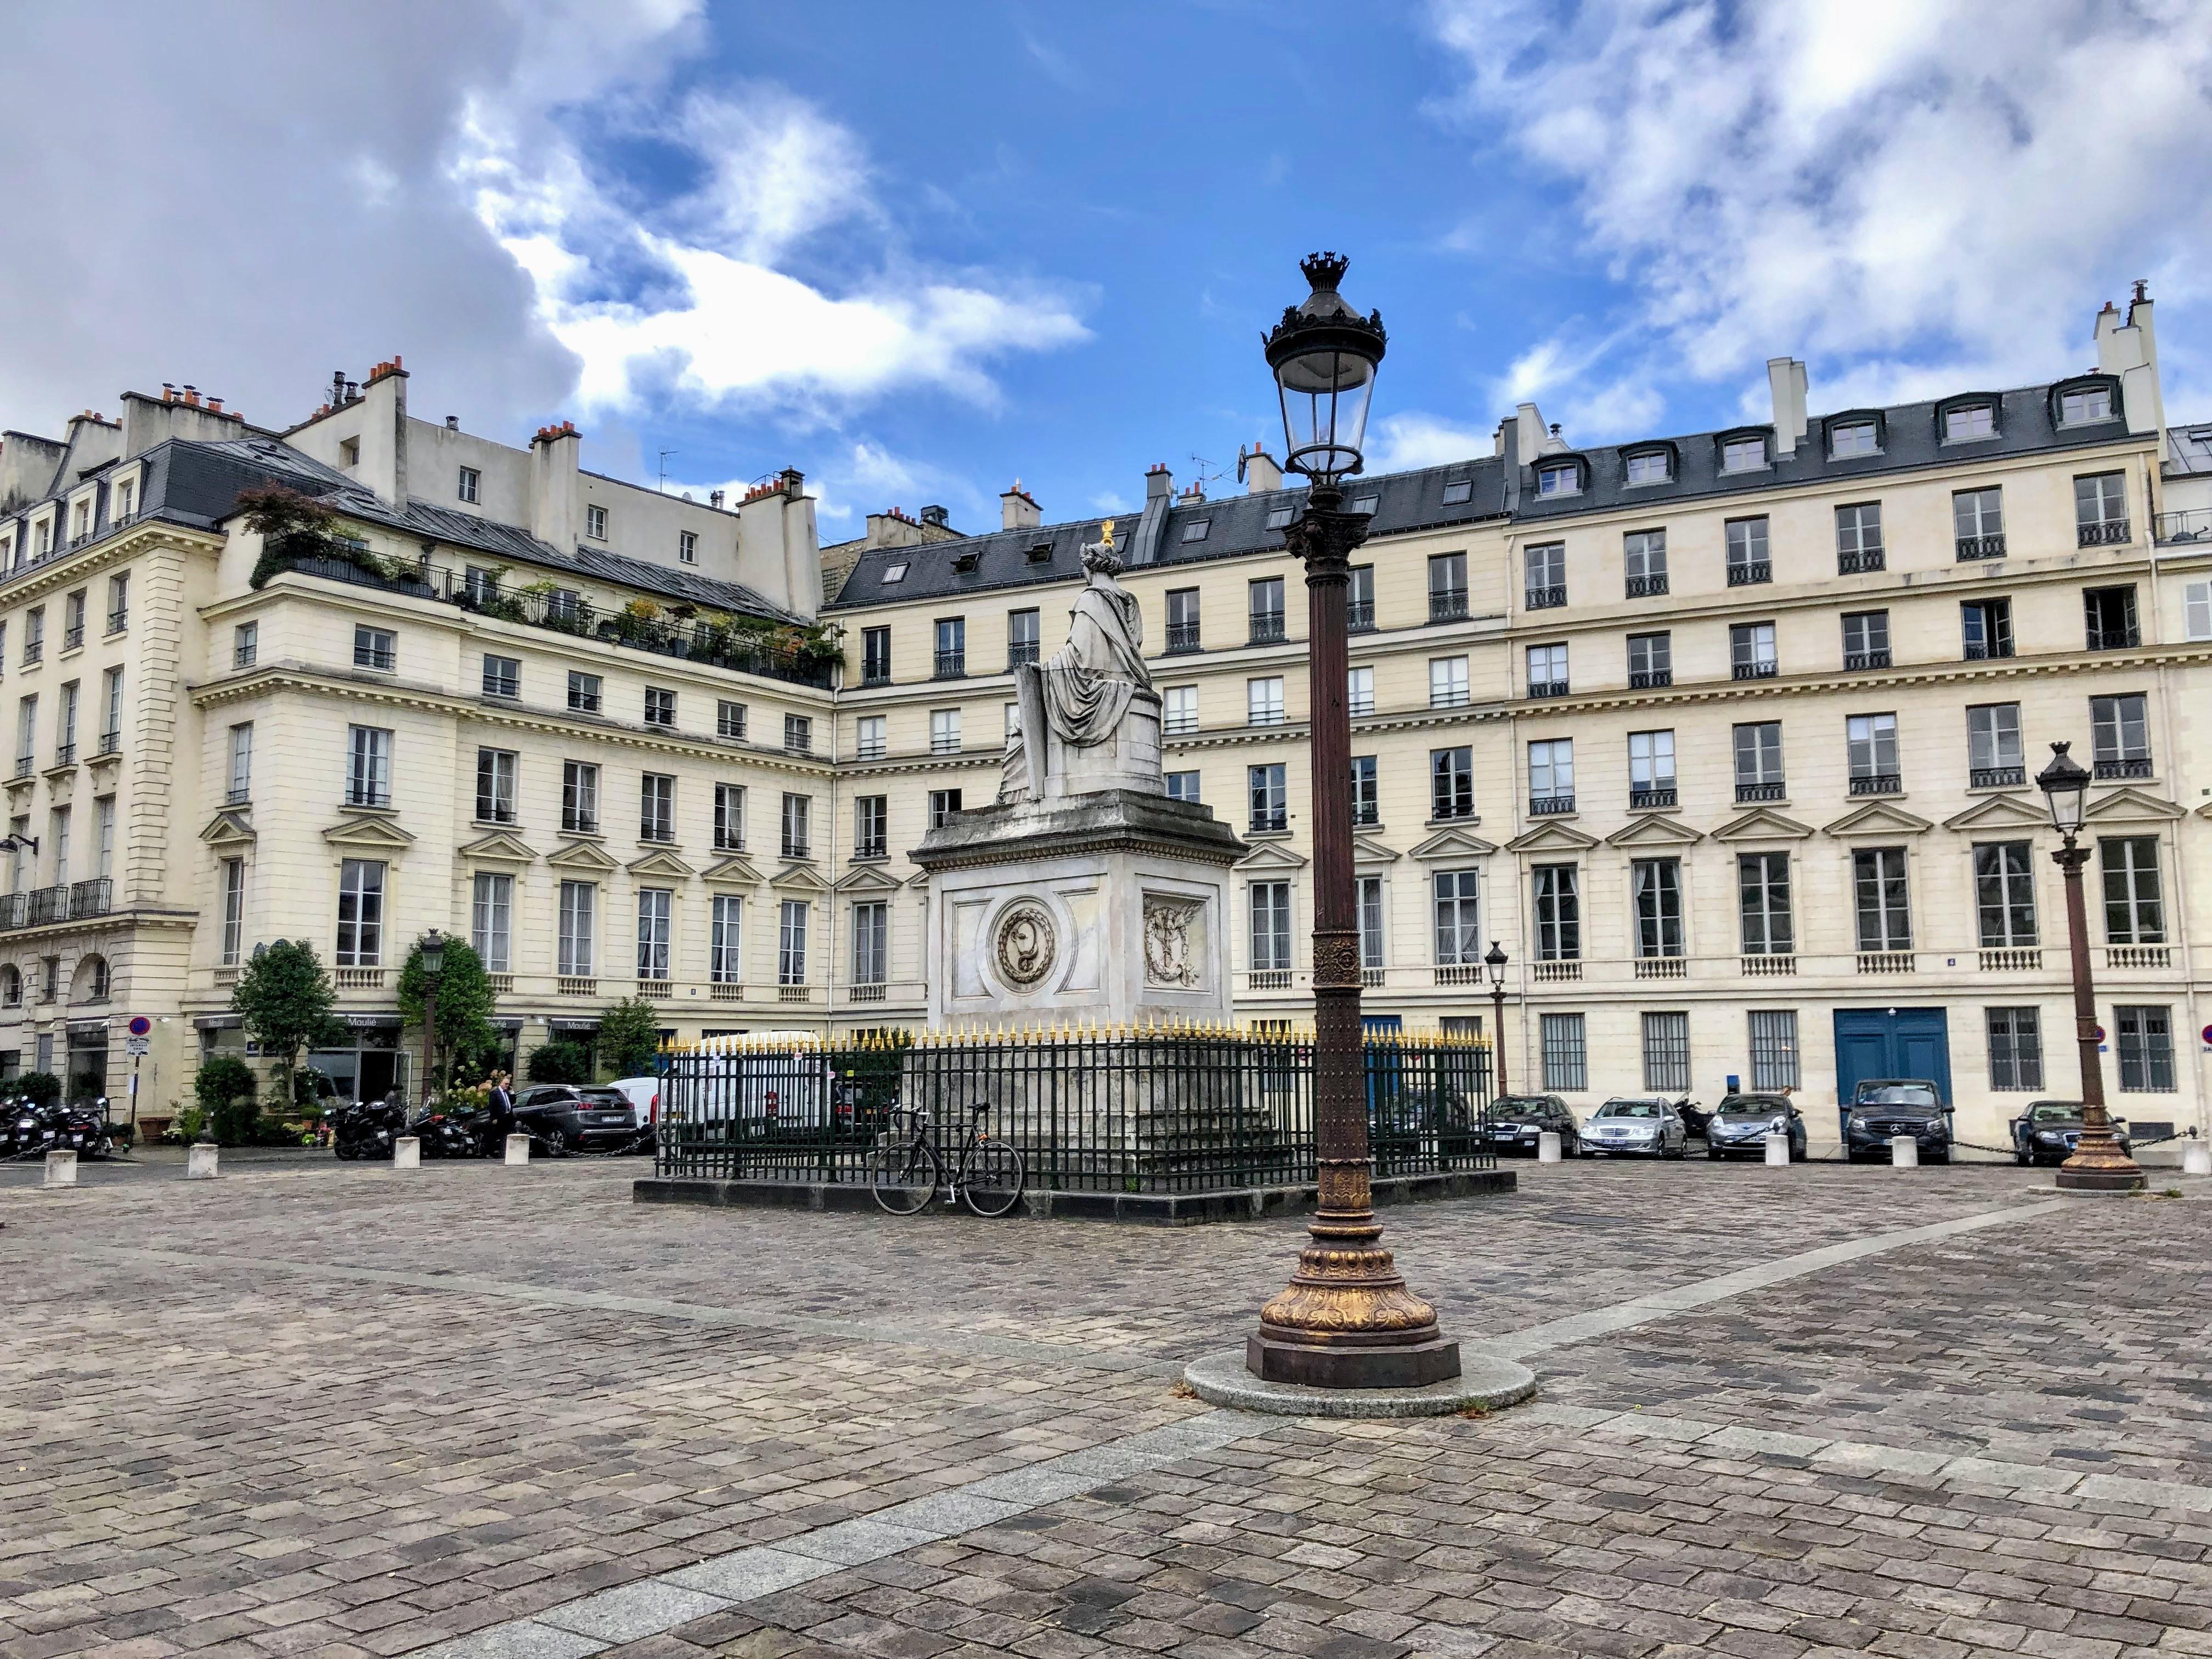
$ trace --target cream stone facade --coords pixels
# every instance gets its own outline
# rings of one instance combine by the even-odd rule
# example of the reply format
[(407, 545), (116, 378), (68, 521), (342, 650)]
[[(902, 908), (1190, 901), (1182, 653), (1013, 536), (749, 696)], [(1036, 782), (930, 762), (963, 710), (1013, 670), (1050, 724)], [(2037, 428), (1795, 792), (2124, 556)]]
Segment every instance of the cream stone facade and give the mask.
[[(1057, 646), (1097, 517), (1054, 525), (1018, 489), (988, 535), (902, 524), (833, 551), (850, 569), (823, 604), (821, 550), (800, 475), (775, 474), (726, 509), (590, 474), (564, 425), (517, 449), (410, 416), (396, 358), (289, 431), (263, 430), (174, 391), (70, 422), (67, 438), (0, 437), (0, 715), (18, 735), (0, 929), (0, 1064), (122, 1084), (126, 1014), (154, 1019), (140, 1115), (165, 1116), (203, 1054), (240, 1046), (228, 989), (256, 942), (306, 937), (333, 968), (359, 1046), (322, 1057), (343, 1085), (372, 1090), (408, 1073), (392, 983), (424, 928), (474, 938), (493, 958), (501, 1018), (524, 1051), (642, 990), (676, 1034), (922, 1024), (931, 882), (909, 855), (939, 817), (997, 797), (1016, 665)], [(1585, 1110), (1613, 1092), (1795, 1086), (1824, 1140), (1838, 1087), (1881, 1070), (1944, 1072), (1966, 1139), (1995, 1146), (2022, 1103), (2075, 1091), (2063, 896), (2034, 774), (2059, 739), (2096, 766), (2091, 929), (2112, 1097), (2136, 1123), (2204, 1127), (2205, 927), (2212, 607), (2212, 442), (2161, 425), (2150, 304), (2100, 315), (2097, 372), (2050, 385), (1812, 416), (1802, 364), (1772, 365), (1773, 420), (1740, 430), (1577, 450), (1525, 406), (1466, 463), (1352, 482), (1350, 505), (1373, 513), (1351, 653), (1368, 1016), (1382, 1025), (1491, 1031), (1480, 954), (1495, 938), (1512, 958), (1501, 1047), (1516, 1088), (1552, 1087)], [(1243, 1020), (1303, 1021), (1311, 1010), (1304, 592), (1279, 532), (1301, 500), (1261, 453), (1243, 495), (1177, 495), (1162, 467), (1116, 536), (1141, 612), (1172, 791), (1212, 805), (1250, 849), (1229, 876), (1233, 1007)], [(270, 483), (320, 495), (362, 552), (253, 575), (263, 552), (235, 498)], [(842, 635), (836, 669), (744, 643), (820, 617)]]

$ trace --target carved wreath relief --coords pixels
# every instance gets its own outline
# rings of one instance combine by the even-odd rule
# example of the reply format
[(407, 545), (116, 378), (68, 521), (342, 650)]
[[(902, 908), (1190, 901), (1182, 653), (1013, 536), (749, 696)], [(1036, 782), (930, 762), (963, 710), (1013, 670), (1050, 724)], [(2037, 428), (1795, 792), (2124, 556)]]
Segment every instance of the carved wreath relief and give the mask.
[(1057, 951), (1056, 927), (1049, 910), (1035, 901), (1024, 900), (1010, 906), (1001, 915), (995, 939), (995, 955), (1000, 977), (1012, 988), (1027, 990), (1042, 981), (1054, 968)]
[(1201, 978), (1193, 956), (1190, 938), (1190, 923), (1202, 906), (1198, 902), (1148, 900), (1144, 914), (1144, 939), (1147, 985), (1154, 988), (1197, 988)]

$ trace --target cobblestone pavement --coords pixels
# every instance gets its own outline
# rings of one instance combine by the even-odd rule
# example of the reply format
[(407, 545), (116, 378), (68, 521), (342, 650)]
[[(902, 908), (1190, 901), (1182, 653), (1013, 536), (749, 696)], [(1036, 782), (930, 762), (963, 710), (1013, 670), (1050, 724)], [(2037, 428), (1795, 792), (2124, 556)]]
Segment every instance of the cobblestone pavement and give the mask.
[[(61, 1194), (0, 1189), (0, 1270), (15, 1294), (0, 1316), (0, 1656), (386, 1655), (465, 1638), (485, 1658), (981, 1655), (1393, 1659), (1401, 1655), (2212, 1654), (2212, 1493), (2124, 1501), (2087, 1474), (2212, 1486), (2212, 1370), (2201, 1336), (2212, 1206), (2191, 1198), (2048, 1202), (2049, 1178), (2004, 1170), (1524, 1165), (1520, 1194), (1388, 1212), (1401, 1263), (1463, 1339), (1501, 1335), (1842, 1242), (2003, 1211), (2021, 1213), (1534, 1354), (1539, 1406), (1472, 1419), (1370, 1425), (1237, 1419), (1176, 1391), (1181, 1361), (1234, 1343), (1287, 1271), (1302, 1231), (1294, 1221), (1167, 1231), (1101, 1225), (662, 1209), (629, 1203), (629, 1160), (546, 1167), (270, 1165), (205, 1184), (135, 1179)], [(740, 1593), (666, 1589), (703, 1559), (816, 1563)], [(636, 1617), (601, 1626), (566, 1604), (619, 1585)], [(1091, 1457), (1082, 1480), (1020, 1485)]]

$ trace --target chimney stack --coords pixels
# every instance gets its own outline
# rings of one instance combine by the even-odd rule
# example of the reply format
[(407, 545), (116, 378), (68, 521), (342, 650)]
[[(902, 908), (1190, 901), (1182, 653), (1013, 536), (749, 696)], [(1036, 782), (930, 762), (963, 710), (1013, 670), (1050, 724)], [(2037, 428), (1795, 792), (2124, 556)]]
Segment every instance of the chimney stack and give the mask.
[(715, 489), (709, 492), (709, 505), (711, 508), (718, 510), (722, 509), (726, 497), (726, 491), (720, 489)]
[(1002, 514), (1002, 528), (1011, 530), (1039, 527), (1042, 522), (1041, 508), (1034, 498), (1023, 489), (1018, 477), (1010, 489), (1001, 493)]
[(1264, 440), (1256, 441), (1249, 453), (1241, 451), (1238, 464), (1238, 477), (1247, 483), (1249, 492), (1254, 494), (1270, 493), (1282, 489), (1282, 470), (1266, 449)]
[(1808, 380), (1805, 362), (1785, 356), (1768, 360), (1776, 453), (1779, 455), (1791, 455), (1808, 433)]
[(945, 506), (933, 504), (923, 507), (921, 510), (920, 518), (922, 524), (941, 529), (949, 529), (949, 511)]
[(1173, 493), (1172, 474), (1165, 463), (1156, 463), (1147, 470), (1146, 476), (1146, 497), (1148, 501), (1155, 498), (1171, 497)]

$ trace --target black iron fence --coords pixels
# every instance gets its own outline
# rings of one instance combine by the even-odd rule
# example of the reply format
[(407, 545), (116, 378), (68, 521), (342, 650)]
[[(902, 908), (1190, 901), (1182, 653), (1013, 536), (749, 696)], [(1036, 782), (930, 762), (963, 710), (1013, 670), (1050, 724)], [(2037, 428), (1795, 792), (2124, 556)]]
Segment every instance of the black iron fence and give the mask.
[[(805, 1047), (723, 1037), (666, 1054), (657, 1171), (663, 1177), (865, 1185), (866, 1154), (884, 1133), (908, 1133), (902, 1113), (922, 1113), (945, 1169), (955, 1167), (980, 1105), (984, 1132), (1021, 1148), (1033, 1188), (1182, 1194), (1310, 1184), (1316, 1180), (1312, 1034), (1192, 1029), (1110, 1033), (866, 1039), (854, 1046)], [(1374, 1036), (1364, 1046), (1365, 1089), (1376, 1178), (1493, 1167), (1483, 1132), (1492, 1072), (1486, 1042), (1424, 1034), (1413, 1041)]]

